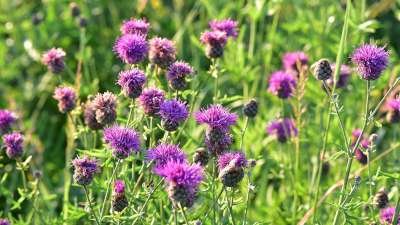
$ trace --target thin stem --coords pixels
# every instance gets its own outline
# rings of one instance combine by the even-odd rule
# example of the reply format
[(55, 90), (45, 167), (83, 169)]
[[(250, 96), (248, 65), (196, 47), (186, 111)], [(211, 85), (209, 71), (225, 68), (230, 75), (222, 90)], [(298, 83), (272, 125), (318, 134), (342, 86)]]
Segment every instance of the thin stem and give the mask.
[(243, 130), (242, 129), (241, 139), (240, 146), (240, 150), (242, 150), (243, 145), (244, 141), (244, 138), (248, 125), (249, 118), (246, 116), (245, 120), (245, 124)]
[(129, 107), (130, 108), (128, 118), (126, 122), (126, 126), (129, 126), (133, 112), (134, 108), (135, 101), (132, 99), (130, 104)]
[(114, 178), (118, 167), (120, 163), (120, 161), (119, 159), (114, 167), (111, 177), (110, 176), (109, 180), (107, 184), (107, 187), (104, 199), (103, 200), (103, 201), (100, 213), (100, 220), (103, 220), (104, 212), (106, 203), (108, 199), (108, 196), (110, 191), (110, 187)]
[(18, 160), (16, 163), (17, 163), (17, 165), (19, 168), (21, 172), (21, 174), (23, 185), (25, 191), (27, 191), (27, 184), (26, 177), (24, 169), (25, 169), (24, 166), (22, 162)]
[(190, 225), (186, 214), (185, 211), (185, 210), (181, 203), (179, 203), (179, 206), (180, 208), (185, 221), (186, 225)]
[[(229, 197), (229, 193), (226, 187), (224, 187), (226, 196), (227, 206), (231, 219), (233, 225), (235, 225), (236, 224), (234, 218), (232, 207), (232, 204), (233, 200), (232, 198), (230, 202)], [(232, 197), (234, 196), (232, 195), (231, 195)]]
[(135, 225), (140, 217), (141, 217), (141, 215), (144, 211), (146, 208), (149, 201), (155, 192), (159, 187), (162, 184), (163, 180), (161, 179), (154, 188), (149, 194), (147, 198), (144, 203), (140, 209), (138, 213), (138, 217), (136, 217), (136, 218), (132, 223), (132, 225)]
[(87, 189), (86, 185), (83, 185), (83, 186), (87, 200), (92, 214), (94, 216), (96, 223), (96, 224), (100, 225), (100, 223), (96, 215), (94, 209), (93, 211), (93, 207), (90, 199), (88, 190)]
[(396, 203), (395, 212), (393, 219), (392, 217), (392, 223), (390, 224), (394, 225), (397, 225), (400, 208), (400, 196), (399, 196)]
[(246, 205), (243, 218), (242, 225), (246, 225), (247, 223), (247, 217), (250, 200), (251, 182), (251, 174), (249, 171), (247, 175), (248, 179), (248, 189), (246, 199)]
[(173, 207), (174, 215), (174, 221), (175, 225), (178, 225), (178, 221), (177, 216), (178, 218), (177, 214), (177, 210)]
[(212, 202), (213, 208), (212, 206), (213, 210), (213, 224), (217, 224), (216, 217), (216, 204), (215, 200), (216, 202), (215, 193), (215, 181), (214, 177), (216, 172), (216, 164), (215, 159), (212, 163), (212, 171), (211, 178), (212, 194), (212, 198), (213, 204)]

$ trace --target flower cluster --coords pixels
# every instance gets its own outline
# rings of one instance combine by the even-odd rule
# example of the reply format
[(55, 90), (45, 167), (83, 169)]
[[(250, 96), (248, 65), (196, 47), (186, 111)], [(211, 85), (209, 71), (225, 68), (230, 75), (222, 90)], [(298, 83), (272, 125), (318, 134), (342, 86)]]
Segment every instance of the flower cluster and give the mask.
[(290, 138), (296, 136), (297, 136), (298, 131), (295, 125), (295, 123), (293, 119), (287, 118), (282, 118), (284, 119), (279, 119), (271, 122), (267, 127), (267, 133), (276, 137), (279, 142), (284, 143)]
[(115, 125), (114, 126), (104, 129), (104, 140), (112, 149), (113, 156), (119, 159), (124, 159), (128, 157), (133, 152), (139, 152), (140, 148), (140, 141), (138, 133), (134, 130), (129, 128), (122, 127)]

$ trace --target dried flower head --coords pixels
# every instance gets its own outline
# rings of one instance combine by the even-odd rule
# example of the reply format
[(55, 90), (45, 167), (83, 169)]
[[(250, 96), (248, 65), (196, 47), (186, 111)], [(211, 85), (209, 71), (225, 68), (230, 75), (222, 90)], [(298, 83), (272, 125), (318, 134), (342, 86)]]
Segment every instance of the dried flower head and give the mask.
[(140, 149), (140, 141), (139, 134), (135, 130), (128, 128), (115, 125), (114, 126), (104, 129), (104, 140), (112, 149), (113, 156), (119, 159), (125, 159), (134, 152), (137, 153)]
[(189, 113), (186, 104), (178, 100), (173, 99), (171, 100), (167, 100), (163, 102), (160, 106), (160, 109), (159, 114), (162, 120), (163, 126), (167, 131), (172, 131), (176, 130), (181, 123), (185, 120), (187, 119)]
[(243, 110), (244, 115), (248, 117), (253, 118), (257, 115), (258, 111), (258, 104), (256, 100), (254, 99), (253, 99), (248, 102), (248, 103), (244, 105)]
[(123, 35), (128, 34), (137, 34), (145, 36), (147, 36), (149, 29), (150, 25), (146, 20), (142, 19), (132, 19), (130, 20), (124, 21), (120, 29), (120, 30)]
[(227, 36), (225, 32), (217, 31), (207, 31), (203, 33), (202, 34), (200, 40), (205, 45), (206, 49), (206, 53), (207, 57), (212, 58), (217, 58), (222, 57), (224, 50), (224, 48), (227, 42)]
[(332, 78), (332, 70), (330, 62), (326, 59), (321, 59), (315, 63), (312, 67), (313, 68), (314, 76), (319, 80), (323, 80), (321, 81), (329, 80), (327, 79)]
[(104, 93), (98, 93), (93, 100), (86, 103), (84, 114), (85, 119), (85, 123), (92, 129), (97, 130), (95, 129), (100, 129), (115, 122), (116, 118), (116, 109), (117, 99), (115, 95), (110, 92), (106, 92)]
[(267, 129), (267, 133), (270, 135), (276, 136), (277, 140), (282, 143), (284, 143), (290, 138), (294, 136), (297, 136), (298, 131), (295, 125), (295, 123), (293, 119), (287, 118), (282, 118), (284, 119), (279, 119), (272, 122), (268, 125)]
[(76, 104), (76, 94), (74, 89), (70, 87), (57, 87), (54, 92), (53, 98), (57, 100), (58, 102), (58, 107), (60, 111), (60, 112), (65, 113), (69, 112), (75, 108)]
[(12, 132), (14, 133), (6, 134), (2, 137), (3, 143), (6, 149), (6, 153), (9, 158), (11, 159), (15, 159), (21, 157), (23, 153), (23, 146), (24, 138), (22, 134), (18, 132)]
[(85, 156), (81, 158), (78, 157), (73, 160), (72, 159), (72, 164), (74, 171), (73, 177), (76, 183), (80, 185), (87, 185), (91, 183), (93, 179), (95, 174), (99, 172), (100, 168), (99, 167), (98, 162), (96, 159), (92, 159), (86, 156)]
[(140, 96), (141, 93), (144, 85), (146, 81), (146, 77), (144, 72), (138, 69), (135, 68), (130, 70), (122, 71), (119, 74), (119, 78), (117, 82), (123, 91), (125, 95), (126, 96), (130, 98), (134, 99)]
[(8, 110), (4, 109), (0, 109), (0, 134), (6, 133), (7, 132), (11, 129), (12, 125), (16, 122), (17, 118), (15, 114), (12, 112)]
[(378, 209), (382, 209), (387, 207), (389, 202), (389, 197), (388, 197), (387, 193), (384, 188), (383, 188), (379, 190), (374, 197), (374, 204)]
[(352, 61), (357, 67), (357, 69), (363, 79), (368, 80), (375, 80), (380, 77), (382, 71), (386, 69), (388, 62), (389, 53), (383, 47), (379, 47), (374, 44), (364, 44), (358, 48), (354, 51), (352, 57)]
[(165, 99), (165, 95), (163, 91), (155, 88), (148, 88), (143, 91), (139, 97), (139, 102), (143, 109), (145, 113), (146, 114), (150, 116), (154, 116), (159, 112), (161, 104), (163, 103)]
[(169, 161), (173, 161), (179, 163), (186, 163), (187, 161), (186, 156), (182, 149), (178, 146), (173, 144), (162, 143), (160, 144), (154, 148), (147, 151), (146, 158), (149, 161), (153, 161), (154, 163), (154, 168), (158, 169), (165, 166)]
[(235, 124), (237, 120), (237, 116), (235, 113), (231, 113), (221, 105), (212, 105), (207, 108), (208, 109), (203, 109), (195, 113), (195, 118), (198, 124), (207, 124), (209, 128), (209, 129), (213, 129), (225, 131), (229, 130), (230, 126), (234, 125)]
[(182, 61), (177, 61), (172, 64), (168, 67), (167, 76), (167, 78), (171, 87), (176, 90), (181, 90), (185, 89), (187, 85), (186, 78), (187, 76), (192, 75), (194, 74), (194, 70), (189, 64)]
[(168, 68), (175, 60), (176, 58), (176, 50), (175, 43), (172, 41), (165, 38), (156, 37), (150, 40), (149, 59), (151, 63), (156, 65), (164, 69)]
[(238, 22), (231, 19), (225, 19), (223, 20), (213, 20), (209, 22), (209, 26), (212, 31), (218, 31), (223, 32), (225, 33), (227, 37), (237, 38), (238, 34)]
[(145, 36), (137, 34), (126, 34), (118, 38), (114, 45), (113, 49), (114, 51), (117, 55), (124, 63), (131, 64), (135, 64), (139, 63), (145, 59), (148, 53), (148, 45)]
[(272, 73), (270, 78), (269, 81), (269, 86), (268, 91), (282, 99), (286, 99), (292, 96), (295, 90), (297, 83), (296, 78), (290, 73), (288, 73), (284, 71), (275, 71), (277, 72)]
[(42, 59), (42, 63), (47, 66), (49, 70), (53, 73), (57, 74), (62, 72), (63, 71), (65, 67), (64, 58), (66, 55), (66, 53), (60, 48), (52, 48), (43, 54)]

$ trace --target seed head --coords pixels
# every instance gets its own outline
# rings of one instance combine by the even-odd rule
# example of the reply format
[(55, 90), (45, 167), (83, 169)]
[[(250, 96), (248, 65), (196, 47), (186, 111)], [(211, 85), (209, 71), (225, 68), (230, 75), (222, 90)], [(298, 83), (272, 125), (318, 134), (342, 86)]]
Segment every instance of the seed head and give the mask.
[(258, 104), (256, 100), (254, 99), (250, 100), (247, 104), (244, 105), (243, 110), (244, 115), (246, 115), (248, 117), (253, 118), (257, 115), (258, 109)]
[(325, 81), (332, 77), (332, 69), (330, 64), (328, 60), (326, 59), (322, 59), (318, 61), (313, 65), (314, 71), (314, 76), (319, 80)]

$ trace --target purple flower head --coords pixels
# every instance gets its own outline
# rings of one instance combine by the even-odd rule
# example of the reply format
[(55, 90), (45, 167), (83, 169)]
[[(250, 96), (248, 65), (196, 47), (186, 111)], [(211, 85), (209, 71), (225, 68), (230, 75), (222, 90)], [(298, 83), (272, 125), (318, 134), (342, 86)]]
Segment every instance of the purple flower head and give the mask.
[(118, 84), (122, 89), (125, 95), (125, 96), (129, 97), (133, 99), (137, 98), (141, 93), (144, 85), (146, 81), (146, 77), (143, 71), (134, 68), (134, 69), (123, 71), (122, 70), (119, 74), (119, 78), (117, 82)]
[[(349, 66), (345, 65), (342, 64), (340, 69), (339, 76), (337, 79), (336, 86), (336, 88), (343, 88), (347, 86), (349, 77), (350, 77), (351, 73), (351, 69)], [(327, 80), (327, 84), (332, 87), (333, 85), (333, 77), (332, 77)], [(335, 71), (335, 64), (331, 64), (332, 71)]]
[(114, 188), (113, 192), (118, 195), (123, 195), (125, 192), (125, 185), (123, 180), (115, 180), (114, 184)]
[(175, 61), (176, 57), (176, 50), (175, 43), (172, 41), (165, 38), (156, 37), (150, 40), (149, 59), (151, 63), (157, 65), (162, 68), (165, 69), (169, 66)]
[(283, 68), (288, 71), (292, 71), (299, 72), (299, 68), (306, 66), (308, 63), (308, 56), (303, 52), (297, 51), (295, 52), (288, 52), (283, 55), (282, 60)]
[(383, 47), (379, 47), (374, 44), (364, 44), (358, 48), (354, 51), (352, 57), (352, 61), (357, 67), (357, 69), (363, 79), (368, 80), (375, 80), (380, 77), (382, 71), (386, 69), (388, 62), (389, 53)]
[(297, 136), (298, 131), (295, 125), (295, 123), (293, 119), (287, 118), (282, 118), (284, 119), (279, 119), (272, 122), (268, 125), (267, 130), (268, 134), (276, 136), (279, 142), (283, 143), (287, 141), (287, 139), (288, 139), (293, 136)]
[(186, 81), (186, 77), (190, 75), (194, 74), (194, 70), (189, 64), (182, 61), (177, 61), (172, 64), (168, 67), (167, 76), (167, 78), (171, 87), (176, 90), (181, 90), (185, 89), (187, 85)]
[(272, 74), (269, 80), (269, 86), (268, 91), (282, 99), (286, 99), (292, 96), (297, 84), (297, 82), (295, 78), (292, 74), (282, 71), (277, 71), (273, 73)]
[(396, 99), (389, 99), (386, 104), (387, 104), (388, 109), (394, 111), (400, 112), (400, 99), (398, 98), (394, 98)]
[(84, 114), (85, 119), (85, 123), (92, 129), (97, 130), (95, 129), (100, 129), (115, 122), (116, 116), (116, 109), (117, 99), (115, 95), (110, 92), (106, 92), (104, 93), (98, 93), (93, 100), (86, 103)]
[(80, 185), (87, 185), (91, 183), (93, 179), (95, 174), (99, 172), (100, 169), (98, 164), (99, 164), (97, 160), (96, 159), (92, 159), (86, 156), (85, 156), (81, 158), (78, 157), (73, 160), (72, 159), (72, 163), (74, 171), (73, 177), (76, 183)]
[(119, 126), (115, 125), (105, 129), (103, 134), (106, 143), (112, 148), (112, 152), (114, 156), (119, 159), (123, 159), (129, 156), (133, 152), (137, 153), (140, 149), (140, 143), (139, 134), (135, 130)]
[(159, 114), (162, 120), (164, 128), (169, 131), (173, 131), (177, 129), (177, 128), (183, 121), (187, 119), (188, 115), (188, 109), (185, 103), (182, 102), (178, 100), (172, 99), (174, 100), (167, 100), (165, 101), (160, 105), (160, 109)]
[(368, 158), (366, 154), (361, 150), (358, 148), (356, 149), (355, 150), (354, 155), (355, 157), (359, 162), (360, 163), (363, 165), (366, 165), (368, 162)]
[(115, 211), (120, 212), (127, 207), (129, 203), (125, 195), (125, 185), (123, 180), (116, 180), (114, 183), (114, 187), (112, 195), (112, 202), (111, 200), (112, 210)]
[(58, 102), (58, 107), (61, 113), (66, 113), (74, 109), (76, 105), (76, 95), (75, 90), (69, 87), (57, 87), (54, 92), (53, 98), (57, 100)]
[(229, 150), (230, 146), (232, 143), (232, 138), (230, 134), (226, 131), (222, 131), (217, 129), (212, 129), (207, 131), (205, 139), (205, 144), (210, 154), (215, 156), (219, 155), (228, 150)]
[(3, 139), (3, 143), (6, 148), (6, 152), (7, 156), (11, 159), (15, 159), (21, 157), (23, 153), (23, 146), (24, 138), (22, 134), (18, 132), (12, 132), (14, 133), (6, 134), (4, 135), (2, 139)]
[(0, 109), (0, 134), (5, 133), (10, 130), (12, 125), (15, 123), (17, 118), (15, 114), (12, 112), (8, 110), (4, 110)]
[(47, 66), (50, 71), (55, 74), (60, 73), (64, 70), (65, 67), (64, 58), (66, 55), (66, 53), (60, 48), (53, 48), (49, 50), (42, 55), (42, 63)]
[(212, 31), (218, 31), (225, 32), (228, 37), (231, 37), (236, 38), (238, 35), (238, 22), (231, 19), (225, 19), (223, 20), (211, 20), (213, 21), (209, 22), (209, 26)]
[(227, 42), (227, 36), (225, 32), (217, 31), (207, 31), (203, 33), (202, 32), (200, 39), (202, 43), (206, 46), (206, 53), (207, 57), (212, 58), (218, 58), (222, 56), (224, 51), (224, 48)]
[(10, 225), (10, 222), (6, 219), (4, 219), (0, 218), (0, 225)]
[(137, 34), (126, 34), (118, 38), (114, 45), (113, 49), (114, 51), (117, 55), (124, 63), (131, 64), (136, 64), (140, 62), (146, 58), (148, 51), (148, 45), (145, 36)]
[(163, 167), (159, 167), (155, 169), (156, 174), (165, 178), (168, 183), (188, 187), (197, 187), (201, 182), (203, 178), (203, 168), (197, 164), (189, 165), (185, 163), (172, 161), (168, 161)]
[(218, 157), (218, 164), (219, 170), (222, 170), (229, 165), (231, 165), (237, 167), (246, 167), (247, 165), (247, 160), (244, 153), (242, 152), (228, 152), (223, 154)]
[(159, 111), (160, 109), (160, 105), (164, 102), (165, 98), (165, 95), (163, 91), (155, 88), (148, 88), (143, 91), (139, 97), (139, 102), (143, 108), (144, 111), (146, 115), (152, 116), (156, 115)]
[(195, 113), (195, 118), (198, 124), (207, 124), (211, 130), (212, 129), (213, 129), (225, 131), (229, 130), (230, 126), (235, 124), (237, 119), (237, 115), (235, 113), (231, 113), (226, 109), (220, 105), (212, 105), (206, 109), (202, 109), (202, 110)]
[(155, 167), (154, 165), (155, 170), (159, 169), (165, 166), (169, 161), (173, 161), (179, 163), (186, 163), (187, 161), (185, 153), (182, 150), (179, 146), (171, 144), (162, 143), (160, 144), (154, 148), (147, 151), (146, 158), (149, 161), (154, 161)]
[[(383, 225), (387, 225), (391, 224), (395, 213), (395, 208), (393, 207), (386, 207), (388, 208), (381, 209), (380, 212), (380, 221)], [(397, 224), (400, 224), (400, 216), (397, 221), (398, 221)]]
[(120, 29), (120, 30), (123, 35), (128, 34), (137, 34), (145, 36), (147, 36), (149, 29), (150, 25), (146, 20), (142, 19), (132, 19), (130, 20), (124, 21)]

